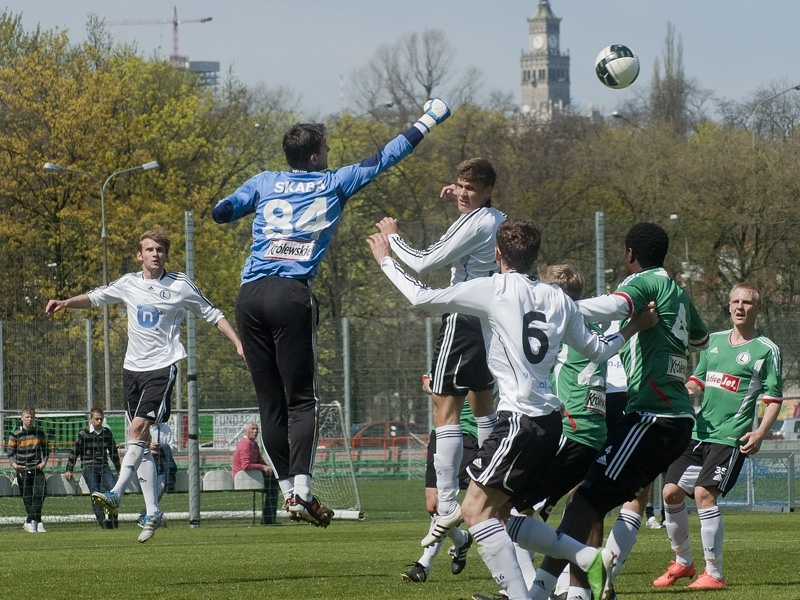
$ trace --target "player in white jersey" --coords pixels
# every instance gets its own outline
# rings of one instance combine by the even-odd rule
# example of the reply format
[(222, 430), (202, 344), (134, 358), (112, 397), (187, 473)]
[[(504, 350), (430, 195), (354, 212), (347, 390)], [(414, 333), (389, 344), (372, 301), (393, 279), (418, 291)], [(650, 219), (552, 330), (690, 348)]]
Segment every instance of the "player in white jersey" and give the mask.
[(359, 162), (336, 170), (328, 170), (328, 150), (325, 126), (319, 123), (296, 123), (283, 136), (283, 149), (290, 169), (285, 171), (265, 171), (254, 176), (214, 207), (211, 214), (217, 223), (228, 223), (252, 215), (253, 244), (242, 272), (242, 282), (237, 299), (236, 316), (259, 406), (264, 448), (278, 480), (287, 509), (294, 521), (302, 520), (319, 527), (328, 527), (334, 512), (319, 502), (312, 494), (312, 476), (318, 432), (318, 400), (316, 329), (319, 316), (317, 302), (311, 290), (311, 283), (331, 242), (349, 198), (385, 171), (409, 155), (432, 129), (450, 116), (450, 110), (441, 99), (432, 99), (425, 104), (424, 113), (414, 124), (375, 153)]
[(541, 237), (540, 229), (529, 220), (509, 219), (497, 228), (495, 256), (501, 274), (455, 284), (445, 289), (430, 289), (405, 273), (392, 257), (388, 236), (374, 233), (368, 240), (375, 258), (394, 285), (415, 305), (430, 310), (458, 311), (477, 316), (486, 335), (488, 364), (499, 385), (498, 424), (479, 450), (478, 456), (468, 470), (471, 479), (463, 504), (463, 515), (483, 559), (493, 576), (512, 600), (528, 597), (528, 592), (511, 539), (500, 520), (508, 518), (508, 527), (517, 526), (519, 543), (530, 549), (564, 557), (586, 570), (593, 590), (599, 595), (604, 591), (613, 559), (611, 553), (581, 544), (569, 536), (559, 535), (549, 525), (527, 517), (509, 516), (509, 510), (516, 500), (541, 494), (548, 466), (556, 452), (562, 428), (561, 401), (551, 392), (550, 373), (561, 342), (568, 344), (595, 361), (603, 361), (618, 352), (625, 340), (640, 329), (653, 326), (658, 319), (652, 310), (644, 310), (618, 333), (607, 339), (588, 330), (577, 307), (557, 286), (543, 283), (528, 274), (538, 254)]
[[(700, 522), (700, 534), (706, 566), (704, 572), (686, 588), (695, 590), (720, 589), (726, 586), (722, 568), (723, 527), (717, 499), (733, 489), (746, 457), (756, 454), (780, 411), (783, 396), (781, 350), (768, 338), (760, 334), (755, 325), (762, 308), (761, 292), (749, 283), (738, 283), (732, 289), (729, 296), (729, 307), (733, 328), (712, 334), (707, 351), (703, 351), (694, 374), (686, 385), (691, 395), (703, 397), (690, 443), (682, 455), (668, 469), (662, 494), (666, 509), (666, 526), (672, 548), (676, 556), (664, 574), (653, 582), (656, 587), (673, 586), (678, 579), (693, 576), (696, 570), (691, 556), (688, 513), (684, 501), (687, 494), (694, 497)], [(759, 395), (767, 405), (760, 426), (752, 431)]]
[(177, 374), (177, 362), (187, 356), (180, 339), (180, 325), (188, 310), (215, 325), (234, 344), (239, 355), (243, 356), (242, 346), (236, 333), (221, 311), (215, 307), (183, 273), (166, 271), (164, 266), (169, 257), (170, 239), (163, 230), (155, 228), (141, 234), (136, 255), (142, 266), (141, 272), (127, 274), (106, 286), (63, 300), (49, 299), (45, 311), (49, 315), (64, 309), (97, 307), (106, 304), (125, 303), (128, 317), (128, 342), (123, 368), (126, 413), (130, 423), (129, 444), (116, 485), (110, 492), (93, 492), (91, 500), (112, 514), (117, 514), (125, 490), (134, 473), (138, 474), (147, 512), (138, 542), (146, 542), (163, 522), (163, 515), (158, 507), (156, 466), (150, 451), (150, 426), (168, 420), (170, 413), (170, 399)]
[[(496, 423), (493, 401), (494, 379), (487, 365), (484, 343), (479, 319), (471, 315), (450, 312), (444, 314), (432, 361), (430, 386), (434, 405), (433, 421), (437, 432), (437, 444), (434, 458), (437, 492), (437, 510), (432, 519), (428, 534), (422, 539), (422, 546), (429, 546), (439, 541), (462, 520), (460, 507), (457, 502), (459, 466), (462, 458), (462, 434), (459, 417), (466, 397), (478, 425), (478, 445), (482, 444)], [(494, 260), (495, 232), (507, 216), (491, 206), (491, 198), (496, 179), (495, 169), (487, 159), (473, 158), (462, 162), (456, 168), (457, 182), (442, 189), (441, 196), (456, 200), (460, 216), (437, 242), (424, 250), (412, 249), (398, 234), (398, 224), (394, 218), (386, 217), (377, 224), (380, 231), (388, 236), (391, 247), (398, 259), (418, 273), (424, 274), (445, 266), (451, 267), (451, 285), (481, 277), (488, 277), (498, 270)]]

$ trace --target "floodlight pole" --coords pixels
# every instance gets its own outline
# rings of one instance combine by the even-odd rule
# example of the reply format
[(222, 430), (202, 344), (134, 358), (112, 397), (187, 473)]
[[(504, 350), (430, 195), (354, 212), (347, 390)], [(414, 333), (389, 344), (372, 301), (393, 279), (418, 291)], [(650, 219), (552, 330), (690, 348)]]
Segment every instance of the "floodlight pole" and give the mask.
[[(745, 122), (749, 122), (756, 114), (759, 109), (765, 104), (779, 97), (792, 91), (800, 91), (800, 85), (796, 85), (775, 94), (758, 102), (748, 116)], [(751, 135), (753, 152), (755, 150), (755, 127), (753, 125)]]
[[(90, 172), (61, 166), (47, 161), (43, 167), (46, 171), (79, 173), (90, 177), (97, 185), (100, 191), (101, 205), (101, 234), (102, 256), (102, 278), (104, 287), (108, 285), (108, 240), (106, 224), (105, 199), (105, 190), (111, 179), (118, 175), (138, 170), (150, 170), (159, 166), (157, 161), (152, 161), (129, 168), (116, 171), (109, 175), (101, 185), (99, 179)], [(109, 308), (108, 304), (103, 304), (103, 311), (104, 361), (105, 410), (111, 410), (111, 372), (110, 349), (110, 327)]]

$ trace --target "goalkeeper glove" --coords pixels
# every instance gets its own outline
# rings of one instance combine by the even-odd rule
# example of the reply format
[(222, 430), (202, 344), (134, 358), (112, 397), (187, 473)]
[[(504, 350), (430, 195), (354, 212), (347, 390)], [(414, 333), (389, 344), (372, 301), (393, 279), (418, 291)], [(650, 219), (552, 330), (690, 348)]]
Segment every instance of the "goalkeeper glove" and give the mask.
[(414, 125), (424, 136), (436, 125), (441, 123), (449, 117), (451, 113), (449, 108), (443, 100), (436, 98), (426, 101), (423, 109), (425, 112)]

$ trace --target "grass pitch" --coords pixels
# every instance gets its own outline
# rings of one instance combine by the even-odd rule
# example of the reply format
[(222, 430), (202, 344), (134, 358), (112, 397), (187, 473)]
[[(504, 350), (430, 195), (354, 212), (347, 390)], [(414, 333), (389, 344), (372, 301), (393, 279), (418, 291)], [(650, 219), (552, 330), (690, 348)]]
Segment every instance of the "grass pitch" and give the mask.
[[(194, 530), (183, 522), (172, 522), (145, 545), (135, 542), (140, 530), (133, 523), (123, 523), (118, 531), (103, 531), (91, 524), (48, 524), (48, 534), (27, 535), (18, 525), (1, 527), (3, 566), (0, 570), (0, 589), (4, 598), (36, 597), (51, 600), (83, 598), (211, 599), (289, 598), (308, 599), (468, 599), (475, 592), (492, 595), (497, 589), (475, 548), (470, 551), (467, 569), (457, 577), (450, 574), (450, 558), (442, 551), (426, 584), (403, 582), (399, 575), (405, 565), (416, 560), (421, 552), (419, 541), (428, 528), (422, 481), (364, 481), (360, 483), (366, 516), (365, 522), (338, 522), (323, 531), (302, 523), (269, 527), (251, 526), (249, 521), (204, 521)], [(689, 592), (679, 587), (655, 590), (651, 584), (673, 558), (664, 530), (642, 530), (636, 547), (615, 587), (621, 599), (651, 598), (697, 600), (711, 596), (716, 600), (800, 599), (800, 552), (798, 515), (784, 513), (728, 512), (722, 511), (726, 531), (724, 568), (729, 587), (723, 591)], [(703, 562), (696, 514), (690, 516), (694, 557), (699, 571)]]

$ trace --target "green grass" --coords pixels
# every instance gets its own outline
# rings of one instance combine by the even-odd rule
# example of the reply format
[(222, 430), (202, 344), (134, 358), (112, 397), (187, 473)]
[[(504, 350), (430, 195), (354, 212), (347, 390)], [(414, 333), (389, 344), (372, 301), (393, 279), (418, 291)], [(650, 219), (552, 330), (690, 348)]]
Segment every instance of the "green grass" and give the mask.
[[(3, 597), (29, 596), (53, 600), (81, 598), (216, 599), (284, 598), (291, 599), (464, 599), (476, 592), (490, 594), (497, 589), (474, 548), (470, 553), (468, 567), (458, 578), (449, 573), (449, 557), (440, 555), (426, 584), (411, 584), (398, 577), (404, 566), (420, 557), (419, 541), (428, 528), (421, 481), (366, 481), (360, 484), (366, 515), (365, 522), (336, 522), (324, 531), (304, 524), (285, 524), (275, 527), (252, 527), (248, 521), (203, 521), (199, 528), (190, 529), (186, 523), (173, 522), (146, 544), (136, 543), (139, 528), (126, 522), (117, 531), (103, 531), (90, 524), (51, 524), (46, 535), (28, 535), (18, 526), (0, 526), (3, 567), (0, 571), (0, 589)], [(798, 514), (729, 512), (723, 514), (726, 529), (725, 570), (729, 588), (718, 592), (688, 592), (680, 588), (654, 589), (651, 583), (664, 569), (672, 557), (664, 530), (643, 530), (616, 588), (622, 599), (652, 598), (690, 600), (744, 600), (800, 598), (800, 546), (797, 542)], [(703, 563), (696, 514), (691, 514), (692, 542), (698, 567)], [(45, 501), (45, 515), (49, 504), (56, 505), (55, 499)]]

